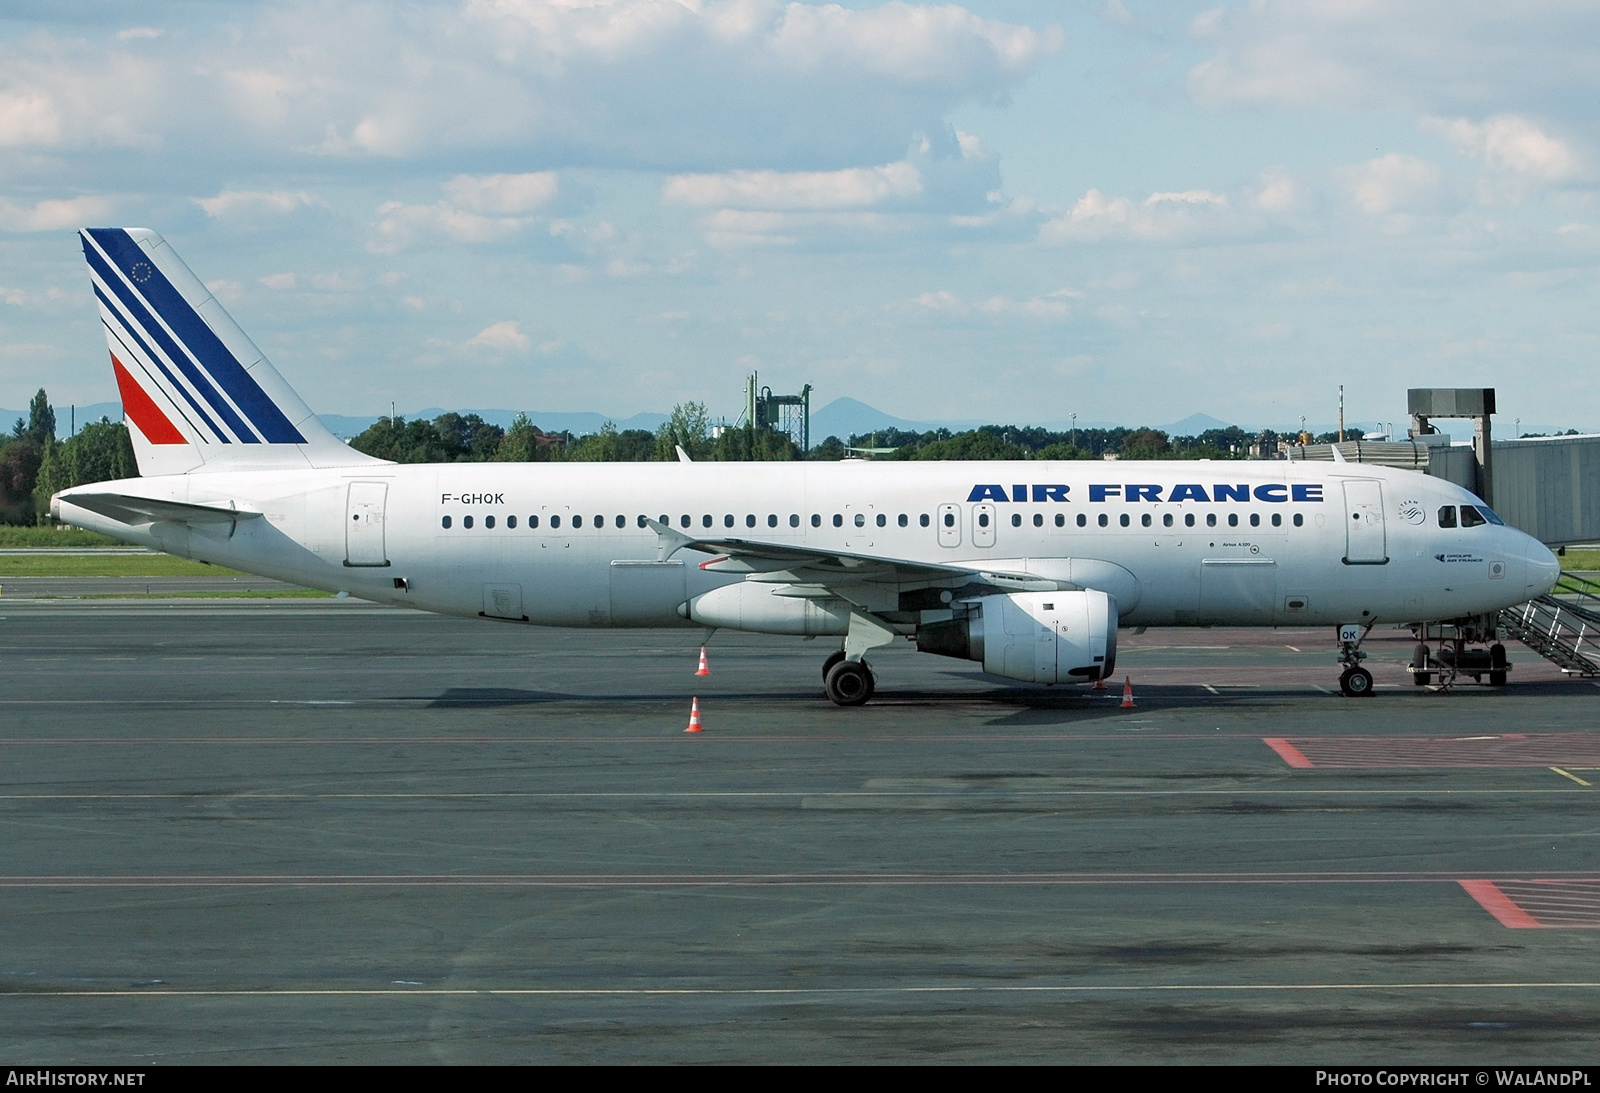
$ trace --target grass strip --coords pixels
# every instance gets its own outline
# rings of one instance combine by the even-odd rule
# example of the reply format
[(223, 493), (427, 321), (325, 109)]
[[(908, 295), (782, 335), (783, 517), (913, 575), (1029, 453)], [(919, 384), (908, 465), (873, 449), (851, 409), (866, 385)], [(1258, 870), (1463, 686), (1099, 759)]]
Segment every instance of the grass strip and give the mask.
[(169, 577), (174, 576), (222, 578), (245, 575), (238, 571), (165, 554), (148, 554), (95, 556), (42, 554), (37, 556), (19, 555), (0, 555), (0, 579), (7, 577)]
[(38, 526), (0, 525), (0, 549), (46, 548), (63, 549), (87, 549), (101, 547), (118, 547), (127, 545), (112, 538), (96, 533), (66, 526)]

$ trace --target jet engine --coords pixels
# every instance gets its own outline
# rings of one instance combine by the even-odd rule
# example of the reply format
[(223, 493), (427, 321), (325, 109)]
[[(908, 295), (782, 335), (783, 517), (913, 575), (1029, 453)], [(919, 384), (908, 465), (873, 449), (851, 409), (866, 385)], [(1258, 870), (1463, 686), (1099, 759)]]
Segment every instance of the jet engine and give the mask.
[(1111, 676), (1115, 665), (1118, 610), (1115, 598), (1097, 590), (1000, 594), (962, 601), (955, 605), (958, 614), (951, 620), (921, 625), (915, 638), (920, 651), (982, 662), (988, 674), (1035, 683), (1084, 683)]

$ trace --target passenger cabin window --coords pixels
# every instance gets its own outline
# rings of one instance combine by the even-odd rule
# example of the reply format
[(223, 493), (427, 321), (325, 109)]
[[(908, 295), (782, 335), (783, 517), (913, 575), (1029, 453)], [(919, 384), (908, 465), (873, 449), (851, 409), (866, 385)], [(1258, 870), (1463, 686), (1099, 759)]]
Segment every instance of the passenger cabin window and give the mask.
[(812, 514), (810, 523), (812, 527), (821, 527), (821, 514)]
[(907, 514), (901, 513), (898, 517), (898, 526), (903, 528), (908, 526), (909, 519)]
[(625, 516), (620, 514), (615, 517), (614, 526), (619, 529), (625, 528), (627, 522)]
[(1107, 527), (1109, 522), (1107, 514), (1099, 514), (1098, 522), (1100, 527)]
[(1120, 516), (1120, 522), (1121, 526), (1126, 527), (1130, 526), (1130, 518), (1128, 514), (1125, 513)]
[(1282, 515), (1279, 513), (1274, 513), (1271, 517), (1272, 526), (1277, 527), (1282, 525)]
[(452, 525), (452, 518), (449, 514), (442, 517), (441, 526), (445, 529), (450, 529)]
[(1460, 505), (1461, 524), (1464, 528), (1478, 526), (1488, 523), (1487, 519), (1482, 515), (1476, 507), (1469, 505)]
[(1238, 527), (1238, 513), (1230, 513), (1228, 516), (1228, 526), (1233, 527)]
[(1087, 515), (1080, 513), (1077, 517), (1077, 526), (1082, 527), (1087, 526)]
[(583, 525), (583, 517), (580, 515), (574, 515), (572, 518), (572, 526), (575, 528), (581, 528)]
[(776, 528), (778, 525), (778, 518), (776, 514), (769, 514), (767, 521), (769, 528)]
[(755, 528), (758, 520), (754, 514), (747, 514), (745, 522), (747, 528)]
[(703, 514), (702, 521), (702, 526), (705, 528), (709, 528), (713, 526), (713, 517), (709, 514)]
[(1303, 514), (1297, 513), (1293, 515), (1293, 525), (1297, 527), (1303, 526), (1304, 519)]
[(467, 529), (472, 529), (474, 522), (474, 518), (470, 515), (463, 516), (463, 527)]
[(1206, 517), (1206, 523), (1208, 527), (1215, 527), (1217, 524), (1217, 517), (1215, 513), (1208, 513)]
[(837, 528), (843, 526), (843, 518), (841, 514), (834, 514), (832, 520), (833, 526)]
[(930, 518), (928, 514), (921, 514), (919, 518), (920, 526), (925, 528), (929, 526), (930, 522)]
[(1453, 528), (1457, 526), (1456, 510), (1454, 506), (1446, 506), (1440, 508), (1438, 512), (1438, 523), (1441, 528)]
[(552, 515), (550, 518), (550, 525), (552, 529), (559, 529), (561, 525), (561, 517), (558, 515)]
[(1185, 527), (1194, 527), (1196, 522), (1194, 513), (1185, 514)]
[(680, 526), (683, 528), (690, 528), (692, 521), (690, 514), (681, 514), (681, 522)]
[(732, 528), (735, 524), (735, 517), (731, 514), (725, 514), (724, 521), (724, 526), (727, 528)]
[(986, 513), (980, 513), (978, 517), (978, 523), (980, 527), (989, 527), (989, 515)]
[(876, 518), (876, 523), (878, 527), (886, 527), (887, 518), (885, 514), (878, 514)]
[(857, 512), (859, 513), (854, 514), (854, 525), (857, 527), (861, 527), (865, 526), (865, 518), (864, 514)]
[(791, 514), (789, 518), (789, 526), (796, 528), (800, 527), (800, 516), (797, 514)]
[(496, 520), (493, 514), (485, 517), (485, 527), (492, 530), (496, 524)]
[(1174, 523), (1174, 518), (1172, 514), (1163, 514), (1163, 525), (1166, 527), (1172, 527)]
[(1012, 516), (1012, 526), (1019, 527), (1022, 525), (1022, 517), (1020, 513), (1014, 513)]
[(1142, 515), (1141, 520), (1141, 525), (1144, 527), (1148, 527), (1152, 525), (1152, 515), (1147, 513)]
[(1257, 512), (1250, 514), (1250, 524), (1252, 527), (1256, 527), (1260, 526), (1260, 516)]
[(953, 527), (955, 524), (955, 517), (953, 513), (945, 513), (943, 517), (943, 522), (945, 527)]
[(510, 529), (516, 529), (518, 521), (516, 515), (509, 515), (507, 518), (507, 527)]

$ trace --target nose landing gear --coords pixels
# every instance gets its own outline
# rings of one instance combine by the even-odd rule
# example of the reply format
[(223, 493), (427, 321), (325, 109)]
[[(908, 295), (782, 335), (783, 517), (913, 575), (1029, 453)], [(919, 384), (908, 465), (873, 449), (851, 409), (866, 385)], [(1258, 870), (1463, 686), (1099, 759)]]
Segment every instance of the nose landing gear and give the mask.
[(1348, 697), (1371, 697), (1374, 684), (1373, 675), (1360, 664), (1368, 655), (1359, 648), (1376, 621), (1365, 624), (1365, 628), (1360, 624), (1344, 624), (1339, 627), (1340, 662), (1346, 667), (1339, 680), (1341, 693)]

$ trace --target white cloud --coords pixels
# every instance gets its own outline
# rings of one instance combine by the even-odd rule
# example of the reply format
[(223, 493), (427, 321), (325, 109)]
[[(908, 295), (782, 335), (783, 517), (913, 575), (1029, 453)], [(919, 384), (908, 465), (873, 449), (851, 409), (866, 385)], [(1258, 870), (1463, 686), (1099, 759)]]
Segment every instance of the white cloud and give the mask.
[(1189, 71), (1188, 90), (1202, 104), (1220, 109), (1242, 105), (1407, 108), (1433, 113), (1540, 105), (1556, 113), (1593, 118), (1600, 86), (1600, 9), (1585, 0), (1529, 0), (1512, 8), (1497, 0), (1307, 0), (1294, 3), (1259, 0), (1251, 3), (1210, 9), (1191, 24), (1192, 35), (1215, 45), (1215, 54)]
[(1398, 153), (1392, 153), (1340, 171), (1340, 176), (1349, 196), (1362, 211), (1373, 214), (1422, 210), (1431, 207), (1437, 199), (1441, 176), (1437, 167), (1416, 157)]
[(1254, 230), (1258, 226), (1235, 213), (1225, 195), (1203, 190), (1154, 193), (1138, 204), (1125, 197), (1108, 198), (1100, 191), (1092, 188), (1065, 214), (1047, 221), (1040, 229), (1039, 241), (1048, 244), (1118, 240), (1164, 243), (1178, 243), (1230, 237)]
[(999, 294), (970, 305), (955, 293), (947, 289), (925, 293), (906, 303), (891, 306), (894, 310), (961, 317), (976, 314), (991, 317), (1018, 317), (1043, 320), (1057, 320), (1069, 317), (1073, 311), (1071, 301), (1083, 298), (1082, 292), (1067, 288), (1019, 301)]
[(1442, 136), (1462, 152), (1481, 160), (1494, 168), (1513, 172), (1548, 182), (1564, 181), (1579, 173), (1579, 157), (1568, 144), (1547, 134), (1528, 119), (1512, 114), (1496, 114), (1477, 124), (1466, 119), (1424, 119), (1423, 128)]
[(291, 290), (297, 287), (297, 276), (292, 271), (260, 277), (260, 283), (267, 288), (275, 290)]
[(551, 171), (517, 174), (496, 174), (484, 176), (458, 175), (444, 185), (450, 203), (459, 208), (488, 214), (513, 214), (529, 212), (546, 204), (555, 197), (558, 187), (557, 173)]
[(243, 287), (239, 282), (224, 279), (205, 282), (205, 287), (212, 293), (215, 298), (225, 304), (234, 303), (243, 297)]
[(530, 339), (520, 331), (518, 322), (512, 321), (503, 321), (492, 324), (464, 343), (465, 347), (471, 349), (502, 350), (527, 350), (531, 344)]
[(87, 196), (67, 199), (49, 199), (40, 201), (30, 206), (20, 205), (0, 197), (0, 230), (15, 232), (40, 232), (79, 228), (108, 220), (116, 203), (108, 197)]
[(877, 167), (864, 167), (825, 172), (736, 171), (719, 174), (679, 175), (668, 179), (663, 191), (664, 200), (680, 204), (731, 208), (777, 210), (790, 209), (833, 209), (871, 206), (893, 198), (919, 195), (923, 190), (921, 174), (913, 163), (903, 161)]
[(288, 214), (300, 208), (324, 204), (320, 200), (305, 192), (274, 191), (270, 192), (224, 190), (214, 197), (193, 199), (210, 217), (215, 219), (242, 214), (257, 214), (261, 213)]
[(430, 206), (391, 201), (379, 206), (368, 249), (378, 253), (392, 253), (428, 239), (441, 237), (455, 243), (482, 244), (498, 242), (512, 237), (538, 221), (530, 216), (505, 215), (531, 212), (552, 200), (558, 191), (558, 178), (553, 171), (522, 174), (458, 175), (443, 185), (447, 197)]
[(416, 5), (380, 5), (350, 0), (291, 1), (223, 7), (176, 32), (150, 36), (151, 28), (15, 36), (0, 42), (0, 145), (83, 148), (122, 143), (202, 154), (223, 147), (244, 160), (276, 166), (287, 156), (407, 158), (479, 150), (534, 152), (547, 164), (687, 169), (828, 167), (884, 161), (960, 103), (995, 101), (1061, 47), (1061, 34), (980, 17), (958, 6), (892, 2), (864, 9), (773, 0), (474, 0)]

